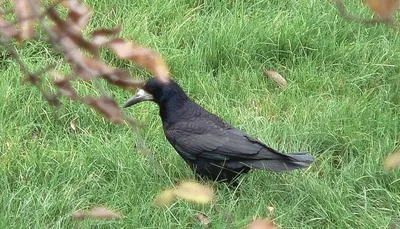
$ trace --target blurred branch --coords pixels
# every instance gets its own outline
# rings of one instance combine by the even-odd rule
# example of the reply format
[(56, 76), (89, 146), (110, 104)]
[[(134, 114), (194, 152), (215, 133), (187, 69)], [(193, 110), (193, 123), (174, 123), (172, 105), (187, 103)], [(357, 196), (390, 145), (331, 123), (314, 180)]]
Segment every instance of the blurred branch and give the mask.
[[(100, 79), (104, 79), (109, 83), (126, 90), (143, 86), (144, 81), (133, 79), (128, 70), (113, 67), (103, 61), (100, 57), (100, 47), (111, 48), (118, 58), (128, 60), (146, 69), (162, 80), (169, 77), (168, 68), (159, 54), (149, 49), (142, 47), (134, 42), (130, 42), (118, 37), (120, 29), (106, 29), (102, 28), (92, 33), (92, 39), (87, 40), (83, 36), (83, 31), (89, 22), (93, 11), (80, 0), (56, 0), (44, 7), (45, 1), (33, 0), (13, 0), (13, 9), (0, 9), (0, 42), (17, 62), (26, 77), (23, 81), (29, 83), (38, 88), (43, 95), (50, 104), (60, 106), (59, 97), (65, 97), (82, 103), (94, 109), (108, 119), (120, 125), (124, 119), (130, 126), (135, 126), (134, 120), (124, 113), (102, 85), (95, 82)], [(50, 94), (41, 87), (41, 76), (55, 68), (53, 64), (35, 73), (30, 71), (20, 57), (16, 48), (13, 44), (14, 40), (21, 43), (27, 40), (45, 42), (65, 57), (63, 62), (71, 66), (72, 70), (68, 77), (53, 72), (52, 76), (57, 76), (57, 80), (52, 80), (54, 88), (59, 92), (55, 94)], [(102, 97), (86, 96), (82, 98), (72, 85), (74, 80), (82, 80), (92, 83)], [(58, 5), (67, 9), (67, 17), (60, 18)], [(10, 23), (3, 17), (7, 14), (14, 14), (16, 19)], [(38, 29), (45, 33), (37, 33)], [(3, 5), (3, 0), (0, 4)]]
[[(13, 59), (15, 59), (25, 77), (22, 82), (28, 83), (37, 88), (49, 104), (56, 107), (61, 106), (61, 98), (69, 99), (83, 104), (91, 108), (113, 123), (120, 124), (126, 123), (135, 131), (139, 127), (134, 120), (123, 111), (115, 100), (100, 82), (103, 78), (109, 84), (116, 86), (121, 89), (130, 91), (144, 85), (144, 81), (133, 78), (127, 69), (117, 68), (105, 62), (100, 55), (100, 48), (108, 48), (115, 54), (116, 58), (129, 61), (140, 67), (145, 69), (161, 80), (169, 80), (168, 66), (159, 53), (144, 47), (133, 41), (129, 41), (119, 37), (120, 28), (100, 28), (91, 33), (88, 39), (84, 38), (83, 33), (91, 18), (92, 10), (80, 0), (12, 0), (13, 7), (4, 8), (5, 4), (0, 0), (0, 45), (4, 47)], [(32, 42), (44, 42), (64, 57), (62, 63), (70, 66), (72, 70), (65, 74), (54, 71), (56, 64), (44, 66), (42, 70), (36, 72), (32, 72), (18, 54), (18, 43), (22, 43), (28, 40)], [(75, 81), (87, 81), (96, 89), (95, 95), (81, 96), (78, 90), (73, 86)], [(153, 160), (153, 154), (145, 148), (143, 137), (136, 138), (138, 148)], [(42, 83), (45, 77), (51, 77), (51, 88), (56, 90), (56, 94), (44, 89)], [(66, 9), (67, 13), (66, 18), (60, 14), (62, 8)], [(8, 21), (5, 15), (15, 19)], [(156, 162), (154, 167), (161, 167)], [(138, 130), (133, 132), (139, 135)]]

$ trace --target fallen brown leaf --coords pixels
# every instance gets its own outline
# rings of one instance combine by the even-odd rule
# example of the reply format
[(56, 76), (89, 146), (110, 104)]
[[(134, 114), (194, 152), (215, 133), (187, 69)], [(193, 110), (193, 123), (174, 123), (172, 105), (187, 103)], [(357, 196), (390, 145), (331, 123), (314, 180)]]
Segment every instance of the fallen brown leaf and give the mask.
[(154, 204), (159, 207), (171, 206), (175, 202), (177, 198), (199, 204), (206, 204), (212, 201), (214, 196), (214, 192), (212, 188), (208, 186), (200, 184), (196, 182), (190, 181), (184, 181), (172, 189), (167, 189), (161, 192), (154, 200)]
[(172, 189), (168, 189), (163, 191), (158, 195), (157, 196), (154, 201), (154, 204), (159, 207), (167, 207), (171, 206), (174, 202), (175, 201), (175, 197), (174, 190)]
[(77, 220), (82, 220), (87, 218), (98, 219), (107, 219), (111, 220), (116, 219), (120, 219), (122, 218), (122, 214), (121, 213), (110, 210), (104, 207), (97, 207), (86, 211), (77, 211), (72, 214), (72, 217)]
[(264, 75), (268, 77), (275, 82), (282, 88), (284, 89), (287, 88), (287, 82), (278, 72), (271, 70), (269, 70), (264, 72)]
[(271, 220), (265, 219), (258, 219), (254, 220), (249, 224), (247, 228), (250, 229), (276, 229), (280, 228), (276, 226)]
[(74, 131), (76, 132), (77, 128), (76, 124), (76, 120), (72, 120), (70, 123), (70, 128)]
[(209, 218), (210, 217), (202, 213), (196, 213), (196, 217), (198, 220), (201, 226), (210, 227), (211, 225), (211, 219)]
[(51, 74), (53, 77), (53, 82), (56, 87), (57, 87), (61, 94), (73, 100), (76, 100), (78, 97), (78, 95), (76, 91), (72, 86), (69, 80), (63, 75), (55, 71), (52, 71)]
[(268, 205), (270, 206), (267, 206), (267, 210), (270, 214), (272, 217), (274, 214), (274, 210), (275, 210), (273, 206), (272, 205)]
[(174, 192), (176, 197), (189, 201), (201, 204), (205, 204), (209, 203), (213, 200), (214, 196), (214, 193), (213, 189), (209, 186), (203, 185), (195, 182), (189, 181), (185, 181), (177, 186)]
[(384, 167), (387, 171), (388, 170), (392, 169), (396, 167), (400, 167), (400, 149), (393, 153), (387, 156), (387, 157), (384, 162)]

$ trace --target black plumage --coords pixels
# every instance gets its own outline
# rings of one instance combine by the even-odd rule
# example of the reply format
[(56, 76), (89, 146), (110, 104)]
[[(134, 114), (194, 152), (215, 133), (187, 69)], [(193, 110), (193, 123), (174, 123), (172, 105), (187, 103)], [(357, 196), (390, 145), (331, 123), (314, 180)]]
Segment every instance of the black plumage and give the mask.
[(195, 173), (201, 177), (213, 180), (232, 182), (239, 174), (247, 173), (251, 169), (264, 169), (272, 171), (288, 171), (301, 168), (308, 168), (314, 159), (313, 156), (304, 153), (294, 154), (283, 154), (271, 148), (260, 141), (233, 127), (215, 115), (209, 112), (188, 98), (188, 97), (179, 85), (171, 79), (167, 82), (161, 81), (155, 78), (151, 78), (146, 83), (143, 89), (139, 91), (137, 95), (128, 100), (124, 107), (128, 107), (143, 101), (153, 101), (159, 105), (160, 113), (166, 138), (180, 155), (190, 166)]

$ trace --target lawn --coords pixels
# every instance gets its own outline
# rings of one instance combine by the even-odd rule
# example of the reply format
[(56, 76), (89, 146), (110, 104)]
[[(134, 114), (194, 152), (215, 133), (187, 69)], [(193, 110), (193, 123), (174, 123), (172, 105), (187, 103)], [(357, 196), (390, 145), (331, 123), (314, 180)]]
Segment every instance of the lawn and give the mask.
[[(152, 201), (161, 190), (182, 180), (193, 179), (191, 171), (165, 139), (156, 104), (143, 103), (128, 110), (129, 114), (145, 126), (134, 132), (126, 125), (114, 125), (83, 105), (63, 100), (64, 106), (56, 112), (43, 100), (38, 90), (20, 82), (23, 77), (14, 59), (0, 59), (0, 209), (0, 228), (74, 228), (78, 223), (70, 216), (73, 211), (101, 205), (123, 212), (125, 219), (117, 221), (83, 221), (79, 228), (201, 228), (195, 217), (197, 211), (206, 214), (212, 219), (212, 228), (242, 228), (254, 218), (268, 216), (267, 206), (272, 205), (275, 210), (275, 220), (283, 228), (387, 228), (400, 219), (400, 171), (385, 172), (382, 165), (385, 157), (400, 145), (400, 38), (397, 32), (385, 25), (367, 25), (344, 21), (330, 1), (300, 0), (221, 1), (217, 0), (190, 1), (186, 0), (86, 0), (96, 10), (88, 30), (122, 24), (122, 36), (134, 40), (161, 53), (170, 66), (173, 77), (195, 101), (240, 129), (280, 150), (289, 152), (308, 151), (317, 158), (310, 169), (283, 174), (255, 171), (243, 176), (239, 188), (234, 191), (223, 184), (214, 184), (217, 194), (215, 202), (210, 205), (201, 206), (180, 201), (168, 209), (157, 208)], [(20, 47), (20, 55), (32, 70), (60, 60), (60, 56), (51, 50), (43, 43), (31, 43)], [(265, 69), (272, 69), (281, 73), (288, 81), (288, 88), (283, 90), (262, 74)], [(114, 87), (107, 88), (121, 104), (132, 94)], [(118, 60), (106, 52), (103, 57), (115, 66), (134, 68), (130, 63)], [(370, 17), (368, 11), (357, 3), (349, 6), (355, 14)], [(81, 82), (76, 85), (81, 93), (94, 93), (89, 84)], [(138, 148), (143, 142), (154, 154), (153, 158), (146, 156)], [(149, 74), (140, 70), (132, 70), (135, 77), (146, 78)], [(76, 120), (76, 132), (70, 126), (71, 120)]]

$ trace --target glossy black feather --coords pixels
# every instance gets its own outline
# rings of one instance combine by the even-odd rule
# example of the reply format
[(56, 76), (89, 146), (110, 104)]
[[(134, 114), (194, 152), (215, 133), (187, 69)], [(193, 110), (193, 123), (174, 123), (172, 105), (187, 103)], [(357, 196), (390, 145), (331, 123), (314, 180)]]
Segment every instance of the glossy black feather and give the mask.
[(267, 169), (273, 171), (289, 171), (294, 169), (305, 168), (309, 166), (313, 160), (313, 156), (306, 154), (283, 154), (271, 148), (265, 144), (241, 131), (234, 128), (218, 117), (210, 113), (200, 106), (189, 99), (177, 83), (173, 81), (166, 83), (160, 82), (153, 78), (146, 83), (144, 90), (153, 95), (154, 101), (160, 106), (160, 114), (163, 124), (164, 131), (167, 139), (179, 154), (191, 167), (197, 174), (204, 178), (215, 180), (221, 180), (230, 182), (239, 174), (248, 172), (251, 169)]

